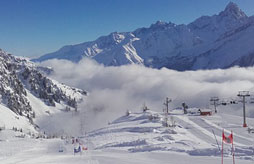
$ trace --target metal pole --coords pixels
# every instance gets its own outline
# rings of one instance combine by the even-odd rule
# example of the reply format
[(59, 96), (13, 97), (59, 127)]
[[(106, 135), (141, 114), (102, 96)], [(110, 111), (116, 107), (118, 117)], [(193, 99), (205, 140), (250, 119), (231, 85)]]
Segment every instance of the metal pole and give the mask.
[(243, 127), (247, 127), (246, 118), (245, 103), (246, 103), (245, 98), (248, 96), (250, 96), (249, 91), (239, 91), (239, 92), (238, 96), (241, 97), (242, 97), (243, 109)]
[(166, 106), (166, 112), (169, 113), (169, 109), (168, 106), (169, 104), (172, 100), (167, 97), (166, 100), (167, 101), (163, 104)]
[(217, 113), (216, 104), (215, 100), (214, 102), (215, 109), (215, 113)]
[(166, 104), (167, 112), (168, 115), (168, 108), (169, 98), (167, 96), (166, 100)]
[(217, 97), (211, 97), (210, 101), (211, 103), (212, 106), (213, 104), (215, 111), (216, 114), (217, 112), (217, 108), (216, 108), (218, 104), (219, 98)]
[(233, 160), (233, 164), (235, 164), (235, 156), (234, 158), (235, 154), (234, 151), (233, 138), (233, 132), (231, 130), (232, 138), (232, 154)]
[(214, 132), (214, 130), (212, 130), (213, 133), (218, 147), (219, 151), (221, 151), (217, 140), (216, 136)]
[(245, 106), (245, 96), (243, 96), (243, 127), (247, 127), (246, 120)]
[(168, 126), (168, 122), (167, 124), (168, 120), (169, 106), (168, 108), (169, 104), (172, 100), (167, 97), (166, 98), (166, 102), (164, 102), (164, 104), (166, 107), (165, 120), (165, 125)]
[(224, 130), (223, 128), (222, 137), (222, 145), (221, 158), (221, 164), (223, 164), (223, 138)]

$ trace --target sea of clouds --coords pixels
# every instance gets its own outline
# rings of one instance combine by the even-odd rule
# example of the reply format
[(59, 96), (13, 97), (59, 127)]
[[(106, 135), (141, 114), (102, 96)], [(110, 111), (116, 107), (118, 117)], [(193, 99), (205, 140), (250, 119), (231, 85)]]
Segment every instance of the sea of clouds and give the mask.
[[(166, 97), (171, 98), (170, 109), (179, 108), (184, 101), (189, 107), (208, 108), (212, 108), (209, 101), (211, 97), (218, 96), (221, 101), (240, 100), (237, 96), (239, 91), (247, 90), (254, 94), (254, 68), (237, 68), (209, 70), (188, 71), (180, 72), (164, 68), (160, 69), (155, 69), (137, 65), (128, 65), (117, 67), (106, 67), (91, 60), (87, 59), (83, 59), (79, 63), (75, 63), (65, 60), (58, 60), (54, 59), (42, 63), (40, 65), (52, 67), (54, 71), (50, 76), (54, 79), (71, 86), (83, 89), (90, 92), (83, 103), (79, 105), (79, 110), (86, 114), (86, 126), (96, 128), (102, 126), (120, 116), (124, 115), (127, 109), (133, 112), (140, 112), (141, 108), (144, 103), (151, 109), (155, 111), (162, 111), (164, 107), (163, 104)], [(238, 115), (242, 115), (242, 103), (237, 104), (217, 107), (219, 112), (229, 112)], [(247, 105), (247, 112), (249, 117), (254, 117), (254, 103)]]

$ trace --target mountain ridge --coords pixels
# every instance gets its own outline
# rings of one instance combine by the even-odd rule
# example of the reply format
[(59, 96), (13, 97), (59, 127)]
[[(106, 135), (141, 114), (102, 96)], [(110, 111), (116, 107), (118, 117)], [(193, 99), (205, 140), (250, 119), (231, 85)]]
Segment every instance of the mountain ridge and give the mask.
[[(106, 66), (118, 66), (128, 64), (137, 64), (155, 68), (167, 67), (168, 68), (182, 71), (187, 70), (205, 69), (226, 68), (230, 66), (242, 57), (254, 52), (251, 46), (246, 47), (245, 42), (254, 43), (251, 36), (254, 35), (253, 22), (253, 16), (248, 17), (235, 3), (231, 2), (224, 8), (226, 9), (218, 14), (210, 16), (203, 16), (186, 25), (184, 24), (179, 25), (169, 22), (170, 23), (158, 21), (147, 28), (139, 28), (131, 32), (114, 32), (106, 36), (100, 37), (94, 41), (86, 42), (80, 44), (64, 46), (58, 51), (44, 55), (32, 61), (40, 62), (56, 58), (57, 59), (66, 59), (74, 62), (78, 62), (84, 58), (91, 58)], [(238, 47), (238, 50), (232, 52), (231, 48), (226, 46), (229, 42), (232, 47)], [(223, 64), (219, 58), (219, 60), (215, 60), (219, 56), (223, 56), (225, 61)], [(231, 57), (228, 53), (234, 53)], [(245, 66), (243, 63), (241, 66)]]

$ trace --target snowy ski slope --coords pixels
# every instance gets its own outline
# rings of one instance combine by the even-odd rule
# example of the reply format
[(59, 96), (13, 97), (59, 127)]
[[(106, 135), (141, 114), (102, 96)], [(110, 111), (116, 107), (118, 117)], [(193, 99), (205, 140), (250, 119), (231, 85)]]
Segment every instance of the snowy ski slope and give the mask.
[[(146, 163), (175, 163), (179, 164), (192, 163), (205, 163), (209, 164), (216, 163), (220, 163), (221, 158), (221, 153), (218, 148), (213, 132), (213, 130), (220, 146), (221, 146), (221, 139), (222, 129), (225, 129), (226, 135), (229, 135), (231, 130), (233, 131), (235, 148), (236, 163), (253, 163), (254, 159), (254, 133), (248, 133), (247, 128), (242, 128), (242, 117), (225, 114), (215, 114), (211, 116), (185, 115), (178, 111), (172, 111), (168, 119), (169, 124), (175, 121), (175, 127), (163, 127), (162, 122), (164, 119), (164, 114), (151, 111), (145, 112), (131, 113), (129, 116), (125, 115), (115, 120), (105, 127), (88, 133), (83, 136), (79, 136), (79, 140), (89, 149), (79, 154), (73, 155), (73, 151), (74, 145), (71, 144), (71, 139), (37, 139), (26, 137), (21, 139), (16, 137), (11, 132), (6, 130), (0, 132), (0, 139), (5, 135), (13, 137), (7, 140), (1, 140), (0, 145), (1, 149), (0, 154), (0, 163), (18, 163), (22, 164), (37, 163), (89, 163), (102, 164), (115, 163), (119, 164), (130, 163), (136, 163), (141, 164)], [(230, 145), (224, 144), (224, 163), (232, 163), (231, 149)], [(254, 126), (254, 118), (248, 118), (247, 122), (249, 126)], [(64, 152), (58, 152), (61, 148)]]

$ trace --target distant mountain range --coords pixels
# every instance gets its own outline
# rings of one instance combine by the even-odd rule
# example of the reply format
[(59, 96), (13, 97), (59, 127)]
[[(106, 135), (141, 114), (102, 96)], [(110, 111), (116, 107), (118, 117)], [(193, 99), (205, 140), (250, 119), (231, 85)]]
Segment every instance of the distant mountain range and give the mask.
[(230, 2), (223, 11), (212, 16), (202, 16), (191, 23), (186, 25), (185, 24), (177, 25), (170, 22), (168, 23), (159, 21), (147, 28), (140, 28), (132, 32), (115, 32), (108, 35), (100, 37), (96, 40), (75, 45), (67, 45), (55, 52), (44, 55), (33, 60), (39, 62), (52, 59), (66, 59), (74, 62), (78, 62), (83, 58), (90, 58), (107, 66), (118, 66), (128, 64), (135, 64), (144, 65), (148, 67), (159, 68), (165, 67), (181, 71), (188, 70), (207, 69), (226, 68), (238, 65), (243, 67), (254, 65), (254, 16), (248, 17), (235, 3)]

